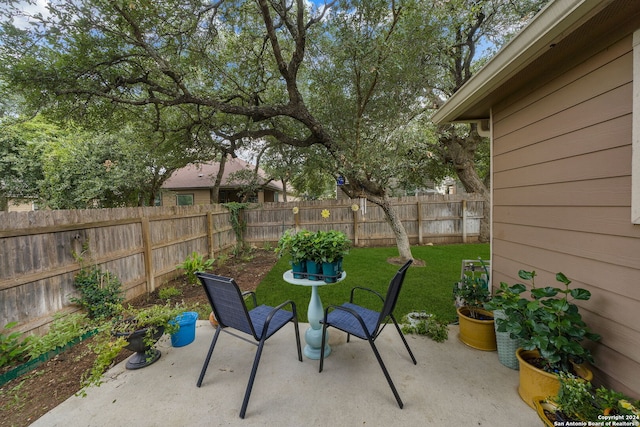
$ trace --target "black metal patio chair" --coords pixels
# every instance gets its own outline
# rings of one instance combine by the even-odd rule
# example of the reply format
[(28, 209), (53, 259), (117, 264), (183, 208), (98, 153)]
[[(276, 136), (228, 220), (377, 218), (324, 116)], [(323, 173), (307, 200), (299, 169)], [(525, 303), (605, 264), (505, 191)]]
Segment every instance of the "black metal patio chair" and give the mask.
[[(264, 344), (268, 339), (289, 322), (294, 322), (298, 358), (302, 363), (302, 356), (296, 308), (295, 303), (289, 300), (275, 307), (263, 305), (258, 306), (255, 293), (250, 291), (242, 293), (234, 279), (200, 272), (196, 274), (203, 286), (217, 321), (219, 325), (212, 340), (210, 347), (197, 383), (198, 388), (201, 385), (219, 335), (223, 331), (258, 346), (239, 417), (244, 418)], [(244, 298), (244, 296), (251, 295), (255, 309), (247, 310)], [(252, 336), (253, 340), (229, 331), (227, 327)], [(284, 306), (291, 306), (291, 311), (285, 310)]]
[[(392, 390), (400, 408), (403, 409), (403, 403), (386, 368), (377, 348), (375, 342), (386, 325), (387, 318), (391, 320), (395, 326), (414, 364), (418, 364), (393, 314), (404, 279), (406, 272), (413, 260), (408, 260), (397, 272), (391, 281), (384, 299), (379, 293), (369, 288), (357, 287), (352, 287), (350, 301), (339, 306), (331, 305), (326, 308), (322, 322), (323, 328), (319, 372), (323, 371), (324, 351), (327, 327), (334, 327), (347, 333), (347, 343), (352, 335), (368, 341)], [(354, 304), (354, 295), (356, 290), (368, 291), (379, 297), (383, 303), (382, 308), (379, 312)]]

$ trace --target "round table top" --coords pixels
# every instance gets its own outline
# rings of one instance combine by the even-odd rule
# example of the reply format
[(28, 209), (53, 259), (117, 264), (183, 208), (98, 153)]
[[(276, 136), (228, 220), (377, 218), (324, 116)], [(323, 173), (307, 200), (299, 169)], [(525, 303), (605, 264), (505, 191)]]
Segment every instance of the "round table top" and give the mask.
[(346, 272), (343, 271), (341, 275), (336, 282), (328, 283), (323, 280), (318, 280), (300, 279), (294, 278), (292, 270), (287, 270), (283, 275), (283, 280), (291, 284), (303, 286), (318, 286), (329, 285), (337, 283), (345, 279), (346, 277)]

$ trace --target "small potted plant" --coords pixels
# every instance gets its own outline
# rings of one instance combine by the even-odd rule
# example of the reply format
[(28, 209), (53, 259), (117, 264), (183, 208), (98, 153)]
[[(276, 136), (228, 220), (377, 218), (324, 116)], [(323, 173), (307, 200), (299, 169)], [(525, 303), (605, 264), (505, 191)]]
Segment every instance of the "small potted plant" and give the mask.
[[(562, 273), (556, 273), (556, 280), (562, 285), (558, 287), (547, 286), (542, 288), (535, 286), (536, 271), (519, 270), (519, 278), (531, 281), (530, 298), (519, 298), (516, 303), (504, 307), (506, 319), (499, 321), (498, 330), (509, 332), (512, 337), (520, 341), (521, 347), (516, 353), (519, 362), (520, 374), (519, 394), (526, 403), (534, 407), (533, 398), (537, 396), (557, 395), (560, 385), (556, 374), (562, 372), (580, 376), (590, 381), (593, 373), (586, 367), (585, 362), (594, 362), (591, 352), (581, 344), (586, 340), (599, 341), (600, 335), (591, 332), (581, 317), (578, 306), (572, 300), (590, 300), (591, 294), (588, 290), (580, 288), (570, 288), (571, 281)], [(525, 292), (522, 286), (512, 289), (517, 293)]]
[(301, 273), (306, 273), (306, 254), (301, 249), (300, 245), (302, 240), (301, 238), (305, 232), (305, 231), (298, 233), (293, 229), (288, 229), (281, 236), (275, 249), (276, 254), (280, 257), (286, 256), (290, 257), (290, 262), (294, 275), (294, 277), (299, 279), (305, 276)]
[(484, 309), (484, 304), (490, 299), (490, 294), (486, 277), (470, 275), (464, 275), (462, 280), (454, 285), (454, 296), (458, 306), (457, 310), (459, 322), (459, 337), (462, 342), (469, 346), (480, 350), (491, 351), (496, 351), (496, 339), (493, 314), (491, 312)]
[(159, 350), (153, 348), (154, 344), (164, 333), (173, 334), (179, 330), (180, 324), (174, 320), (185, 311), (184, 307), (177, 305), (173, 306), (167, 305), (156, 305), (145, 308), (137, 309), (130, 307), (126, 309), (119, 307), (119, 314), (110, 321), (103, 322), (99, 328), (91, 348), (97, 356), (96, 360), (90, 371), (83, 376), (83, 387), (94, 385), (100, 385), (102, 375), (111, 365), (120, 352), (125, 348), (135, 352), (127, 362), (126, 369), (137, 369), (145, 367), (157, 361), (160, 356)]
[(342, 261), (344, 256), (348, 254), (351, 243), (344, 232), (336, 230), (330, 230), (328, 231), (318, 231), (316, 234), (316, 242), (319, 258), (322, 265), (322, 273), (324, 277), (324, 281), (328, 283), (332, 283), (336, 282), (342, 272)]
[(515, 353), (520, 346), (518, 338), (512, 338), (510, 332), (500, 330), (499, 326), (502, 321), (506, 320), (505, 309), (517, 307), (520, 298), (520, 294), (526, 290), (526, 286), (520, 283), (510, 286), (505, 282), (501, 282), (499, 287), (494, 294), (484, 305), (485, 309), (493, 312), (495, 327), (496, 338), (499, 360), (503, 365), (515, 370), (519, 370), (519, 364)]
[(585, 425), (589, 422), (603, 422), (607, 420), (635, 420), (631, 425), (639, 425), (640, 413), (640, 401), (636, 401), (620, 393), (602, 386), (595, 390), (590, 382), (578, 377), (561, 372), (558, 376), (560, 386), (557, 395), (553, 397), (538, 397), (534, 399), (537, 412), (542, 421), (549, 427), (560, 425)]

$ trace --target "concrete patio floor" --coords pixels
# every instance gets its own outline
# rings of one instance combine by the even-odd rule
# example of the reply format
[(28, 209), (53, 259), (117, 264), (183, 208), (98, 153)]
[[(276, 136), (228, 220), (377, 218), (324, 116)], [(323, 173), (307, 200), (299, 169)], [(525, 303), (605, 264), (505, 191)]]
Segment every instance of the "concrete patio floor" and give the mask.
[[(325, 360), (323, 373), (318, 373), (318, 361), (303, 358), (302, 363), (297, 360), (293, 325), (289, 325), (266, 342), (245, 419), (240, 419), (239, 414), (256, 347), (227, 334), (221, 334), (201, 388), (195, 386), (214, 331), (207, 321), (197, 321), (195, 342), (175, 349), (166, 335), (157, 345), (163, 355), (155, 364), (136, 371), (125, 370), (125, 361), (108, 371), (102, 386), (87, 389), (87, 397), (72, 397), (33, 423), (35, 427), (118, 426), (328, 426), (438, 426), (535, 427), (543, 425), (535, 412), (521, 400), (517, 392), (518, 372), (499, 364), (497, 353), (471, 349), (458, 341), (458, 326), (450, 326), (448, 342), (437, 343), (423, 336), (406, 335), (419, 364), (413, 365), (394, 328), (388, 326), (377, 341), (378, 348), (404, 403), (404, 409), (400, 409), (367, 342), (355, 338), (346, 344), (346, 335), (334, 329), (330, 330), (331, 355)], [(307, 324), (299, 324), (303, 347)]]

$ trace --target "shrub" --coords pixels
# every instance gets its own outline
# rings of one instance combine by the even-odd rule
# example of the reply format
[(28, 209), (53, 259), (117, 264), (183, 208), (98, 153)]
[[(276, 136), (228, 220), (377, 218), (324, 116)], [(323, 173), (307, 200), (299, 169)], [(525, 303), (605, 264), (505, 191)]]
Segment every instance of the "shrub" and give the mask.
[[(0, 368), (22, 362), (26, 358), (27, 344), (22, 338), (23, 332), (13, 332), (6, 334), (0, 333)], [(11, 322), (5, 325), (3, 329), (8, 331), (17, 325), (17, 322)]]
[(183, 263), (176, 266), (176, 268), (183, 269), (187, 277), (188, 282), (197, 286), (198, 280), (195, 274), (197, 272), (203, 272), (211, 269), (214, 263), (214, 259), (204, 259), (204, 257), (197, 252), (195, 250), (192, 254), (187, 257)]
[(111, 317), (117, 313), (117, 307), (124, 299), (121, 282), (118, 278), (107, 271), (102, 271), (95, 265), (89, 268), (83, 266), (80, 271), (75, 277), (74, 284), (80, 293), (80, 297), (71, 297), (71, 302), (76, 303), (86, 310), (89, 318), (94, 319), (103, 319)]

